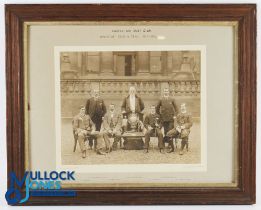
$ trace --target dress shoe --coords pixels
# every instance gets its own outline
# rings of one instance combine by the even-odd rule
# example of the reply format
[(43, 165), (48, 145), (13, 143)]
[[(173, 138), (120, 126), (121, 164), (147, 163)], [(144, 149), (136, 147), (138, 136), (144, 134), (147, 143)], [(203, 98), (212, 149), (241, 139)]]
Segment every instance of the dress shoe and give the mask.
[(179, 155), (183, 155), (184, 154), (182, 150), (181, 152), (180, 150)]
[(174, 149), (172, 149), (167, 152), (167, 153), (171, 153), (174, 152)]
[(145, 154), (149, 152), (148, 149), (145, 149), (144, 152)]
[(112, 148), (111, 147), (107, 149), (106, 152), (107, 153), (108, 153), (112, 152)]
[(96, 154), (97, 153), (99, 155), (104, 155), (106, 154), (101, 151), (102, 150), (97, 150)]
[(82, 158), (86, 158), (86, 151), (83, 151), (82, 154)]
[(165, 153), (164, 149), (160, 149), (160, 153), (164, 154)]
[(117, 149), (117, 147), (112, 147), (112, 151), (116, 151)]

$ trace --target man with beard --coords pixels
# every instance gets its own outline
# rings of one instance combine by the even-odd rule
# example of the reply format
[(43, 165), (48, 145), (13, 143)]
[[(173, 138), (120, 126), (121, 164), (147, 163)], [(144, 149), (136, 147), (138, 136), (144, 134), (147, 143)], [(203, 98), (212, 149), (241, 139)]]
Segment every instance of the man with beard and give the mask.
[(122, 105), (122, 114), (125, 115), (128, 119), (128, 117), (130, 113), (134, 113), (138, 114), (139, 118), (139, 119), (143, 121), (142, 117), (143, 117), (142, 111), (143, 111), (145, 107), (144, 108), (144, 103), (140, 97), (136, 95), (136, 91), (135, 87), (131, 86), (129, 90), (129, 95), (125, 98), (124, 99)]

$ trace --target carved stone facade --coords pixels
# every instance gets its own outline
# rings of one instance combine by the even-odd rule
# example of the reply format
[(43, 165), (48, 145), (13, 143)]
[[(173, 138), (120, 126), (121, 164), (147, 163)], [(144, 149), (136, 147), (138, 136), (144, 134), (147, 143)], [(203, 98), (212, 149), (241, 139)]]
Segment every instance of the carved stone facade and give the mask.
[(73, 78), (87, 78), (91, 75), (99, 75), (108, 76), (112, 75), (117, 76), (170, 76), (174, 79), (179, 79), (180, 75), (184, 79), (194, 80), (199, 79), (200, 73), (200, 51), (140, 51), (136, 52), (67, 52), (61, 53), (61, 79)]
[(99, 89), (102, 97), (105, 99), (106, 105), (114, 102), (119, 110), (124, 97), (128, 94), (129, 86), (135, 86), (137, 90), (138, 95), (142, 97), (145, 103), (147, 110), (151, 104), (156, 104), (162, 94), (163, 89), (168, 86), (172, 96), (176, 99), (178, 103), (187, 103), (189, 109), (196, 118), (200, 115), (200, 51), (173, 51), (169, 52), (157, 51), (150, 52), (146, 51), (140, 51), (138, 52), (67, 52), (61, 53), (61, 83), (62, 117), (71, 117), (79, 111), (78, 107), (85, 104), (87, 98), (91, 97), (91, 90), (95, 89)]

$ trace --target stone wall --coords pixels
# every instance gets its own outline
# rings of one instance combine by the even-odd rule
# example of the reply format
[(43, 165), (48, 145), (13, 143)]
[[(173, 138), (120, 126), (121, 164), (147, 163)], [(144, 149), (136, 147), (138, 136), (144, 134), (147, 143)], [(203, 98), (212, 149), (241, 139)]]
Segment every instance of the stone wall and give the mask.
[(156, 105), (158, 101), (161, 97), (163, 89), (167, 86), (170, 90), (170, 93), (173, 98), (176, 99), (178, 105), (181, 103), (186, 103), (189, 113), (190, 111), (195, 118), (200, 116), (200, 81), (180, 81), (160, 80), (140, 79), (136, 79), (132, 81), (125, 79), (119, 80), (98, 79), (88, 80), (61, 80), (61, 113), (63, 118), (70, 118), (79, 112), (80, 105), (85, 105), (87, 99), (91, 97), (92, 89), (99, 89), (101, 96), (104, 100), (107, 106), (111, 103), (115, 104), (118, 111), (120, 111), (121, 104), (124, 97), (128, 96), (128, 91), (130, 86), (135, 86), (137, 90), (137, 94), (142, 98), (145, 104), (145, 112), (148, 112), (149, 107), (153, 104)]

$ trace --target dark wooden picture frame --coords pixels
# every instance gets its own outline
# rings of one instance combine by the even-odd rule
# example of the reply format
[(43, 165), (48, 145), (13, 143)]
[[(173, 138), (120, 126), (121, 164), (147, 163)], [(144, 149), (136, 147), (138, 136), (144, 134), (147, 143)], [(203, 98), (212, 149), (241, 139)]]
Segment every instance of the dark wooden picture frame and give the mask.
[[(121, 205), (176, 204), (255, 204), (255, 189), (256, 179), (255, 175), (256, 159), (256, 41), (256, 4), (237, 4), (187, 5), (137, 5), (119, 4), (117, 5), (6, 5), (6, 67), (7, 101), (7, 148), (8, 172), (15, 172), (20, 179), (25, 173), (25, 157), (24, 153), (25, 145), (24, 81), (23, 26), (25, 22), (46, 21), (162, 21), (238, 21), (238, 74), (239, 78), (238, 93), (238, 106), (239, 110), (238, 121), (238, 160), (239, 166), (237, 187), (184, 187), (156, 188), (112, 188), (99, 188), (75, 189), (78, 197), (31, 197), (25, 205)], [(10, 179), (7, 184), (10, 186)]]

